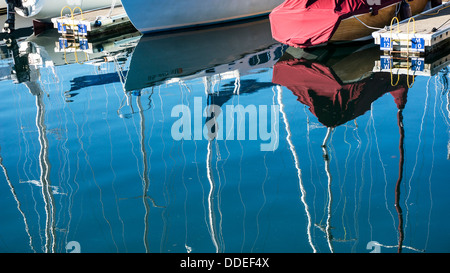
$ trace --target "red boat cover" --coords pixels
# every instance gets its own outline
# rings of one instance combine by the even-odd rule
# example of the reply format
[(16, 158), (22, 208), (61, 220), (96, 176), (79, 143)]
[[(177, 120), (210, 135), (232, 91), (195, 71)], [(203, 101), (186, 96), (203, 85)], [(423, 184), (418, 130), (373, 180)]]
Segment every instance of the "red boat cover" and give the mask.
[(370, 109), (373, 102), (388, 92), (393, 96), (396, 104), (399, 109), (403, 109), (406, 103), (406, 95), (408, 90), (406, 78), (402, 76), (396, 86), (391, 85), (390, 73), (375, 73), (370, 76), (359, 81), (345, 84), (341, 82), (332, 69), (319, 63), (303, 59), (295, 59), (291, 60), (279, 62), (274, 66), (273, 75), (273, 83), (284, 86), (291, 90), (301, 103), (308, 106), (311, 113), (315, 115), (322, 124), (328, 127), (335, 127), (345, 123), (363, 114)]
[[(308, 47), (321, 44), (328, 42), (339, 25), (340, 21), (351, 16), (369, 12), (372, 11), (375, 15), (377, 10), (402, 0), (378, 0), (382, 5), (369, 5), (366, 0), (286, 0), (284, 3), (274, 9), (270, 15), (271, 28), (273, 38), (278, 41), (285, 44), (296, 47)], [(377, 2), (377, 0), (369, 0), (369, 3)]]

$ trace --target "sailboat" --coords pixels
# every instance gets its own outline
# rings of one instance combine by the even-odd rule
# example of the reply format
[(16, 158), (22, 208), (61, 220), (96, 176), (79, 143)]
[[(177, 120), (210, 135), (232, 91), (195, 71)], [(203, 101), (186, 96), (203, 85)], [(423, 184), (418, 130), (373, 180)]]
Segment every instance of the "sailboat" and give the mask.
[(399, 0), (374, 0), (370, 1), (352, 0), (339, 1), (331, 0), (286, 0), (284, 3), (277, 7), (271, 12), (270, 16), (272, 32), (274, 39), (290, 46), (304, 48), (334, 43), (345, 42), (359, 40), (370, 39), (373, 31), (389, 26), (391, 20), (395, 17), (400, 17), (401, 20), (417, 14), (425, 10), (428, 0), (415, 0), (411, 1)]
[[(267, 18), (239, 24), (223, 25), (218, 27), (205, 29), (184, 31), (180, 33), (166, 33), (158, 35), (143, 35), (133, 52), (130, 64), (130, 70), (127, 74), (125, 85), (126, 91), (131, 91), (145, 88), (176, 78), (180, 79), (195, 78), (223, 73), (231, 73), (238, 70), (240, 75), (257, 68), (260, 63), (272, 61), (281, 55), (280, 45), (273, 40), (270, 34), (270, 26)], [(262, 49), (275, 52), (263, 54)], [(251, 54), (258, 51), (260, 54)]]
[(175, 0), (156, 1), (140, 0), (122, 0), (122, 4), (129, 18), (135, 27), (142, 33), (147, 33), (200, 26), (227, 22), (260, 16), (269, 14), (273, 8), (282, 3), (282, 0), (228, 0), (224, 1), (218, 0), (211, 0), (206, 3), (204, 1), (192, 0), (185, 0), (181, 1)]

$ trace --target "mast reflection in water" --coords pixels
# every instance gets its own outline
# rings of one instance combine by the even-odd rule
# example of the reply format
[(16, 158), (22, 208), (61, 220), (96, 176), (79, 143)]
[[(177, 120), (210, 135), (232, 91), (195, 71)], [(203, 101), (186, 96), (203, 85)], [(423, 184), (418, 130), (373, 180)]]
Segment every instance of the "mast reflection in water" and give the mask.
[[(398, 75), (377, 71), (373, 68), (380, 57), (380, 50), (368, 44), (333, 46), (307, 50), (288, 48), (272, 41), (268, 19), (218, 27), (123, 39), (121, 46), (93, 53), (86, 53), (86, 61), (77, 63), (71, 54), (53, 51), (56, 37), (47, 34), (4, 46), (4, 67), (13, 71), (0, 82), (0, 123), (1, 208), (0, 252), (189, 252), (370, 252), (374, 246), (381, 252), (449, 252), (450, 237), (446, 231), (449, 186), (446, 171), (449, 164), (450, 116), (447, 66), (432, 76)], [(224, 118), (226, 106), (279, 106), (278, 148), (273, 151), (260, 151), (260, 141), (245, 139), (222, 139), (210, 138), (174, 140), (171, 130), (178, 117), (171, 116), (173, 107), (183, 105), (193, 113), (195, 98), (202, 98), (201, 124), (211, 132), (219, 130), (217, 121)], [(234, 127), (249, 134), (248, 113), (237, 111)]]

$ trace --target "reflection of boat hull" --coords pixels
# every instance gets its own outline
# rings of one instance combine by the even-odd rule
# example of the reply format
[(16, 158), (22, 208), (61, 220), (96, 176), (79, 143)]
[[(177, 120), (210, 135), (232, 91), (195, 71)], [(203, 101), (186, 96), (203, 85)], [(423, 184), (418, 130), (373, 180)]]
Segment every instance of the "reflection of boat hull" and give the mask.
[[(363, 47), (351, 55), (339, 54), (339, 49), (327, 48), (330, 52), (335, 50), (336, 57), (326, 58), (317, 58), (313, 55), (300, 52), (287, 50), (285, 54), (274, 67), (273, 74), (273, 83), (284, 86), (291, 90), (301, 103), (308, 106), (310, 111), (317, 117), (319, 122), (328, 127), (334, 128), (366, 113), (371, 107), (372, 103), (385, 94), (391, 93), (399, 109), (403, 109), (406, 103), (406, 94), (408, 90), (407, 77), (400, 77), (397, 85), (392, 85), (389, 73), (372, 73), (370, 67), (375, 57), (373, 53), (378, 51), (378, 48), (372, 46), (367, 48)], [(355, 74), (351, 73), (354, 68), (354, 59), (367, 64), (366, 68)]]
[[(16, 7), (16, 13), (23, 17), (28, 18), (45, 21), (50, 19), (56, 17), (60, 16), (62, 9), (67, 6), (71, 8), (80, 7), (84, 11), (102, 8), (109, 7), (111, 6), (113, 0), (91, 0), (87, 1), (75, 0), (66, 0), (68, 1), (60, 0), (22, 0), (22, 6), (26, 9), (28, 14), (27, 14), (22, 10)], [(116, 4), (120, 4), (120, 0), (116, 0)], [(66, 13), (67, 11), (63, 12)]]
[[(401, 4), (401, 0), (389, 0), (381, 1), (379, 5), (371, 5), (364, 1), (354, 0), (335, 1), (321, 0), (310, 1), (306, 0), (286, 0), (283, 4), (275, 8), (270, 15), (272, 32), (274, 39), (290, 46), (305, 48), (326, 44), (332, 42), (345, 42), (369, 38), (371, 33), (375, 30), (390, 25), (391, 20), (402, 11), (407, 11), (407, 6)], [(416, 15), (424, 10), (429, 0), (414, 0), (408, 2), (412, 15)]]
[(379, 48), (374, 44), (366, 42), (361, 42), (357, 43), (353, 43), (350, 45), (329, 45), (325, 47), (318, 47), (309, 49), (302, 49), (293, 47), (289, 47), (286, 51), (281, 60), (302, 59), (322, 64), (331, 69), (340, 82), (346, 84), (358, 81), (369, 76), (372, 72), (374, 62), (379, 59), (380, 55)]
[(159, 1), (137, 0), (122, 0), (123, 5), (131, 21), (134, 25), (141, 33), (145, 33), (175, 29), (218, 23), (247, 18), (268, 14), (273, 8), (282, 2), (282, 0), (216, 0), (207, 2), (195, 0), (171, 0)]
[[(323, 77), (330, 80), (323, 86), (337, 89), (322, 89), (316, 88), (308, 90), (300, 85), (287, 86), (302, 104), (308, 106), (311, 113), (315, 115), (320, 123), (327, 127), (333, 128), (342, 125), (363, 115), (371, 109), (372, 103), (387, 93), (391, 93), (399, 108), (404, 106), (406, 102), (406, 94), (408, 90), (406, 82), (406, 77), (402, 77), (398, 85), (393, 87), (390, 83), (388, 73), (378, 73), (360, 81), (349, 84), (343, 85), (335, 83), (331, 83), (331, 78)], [(310, 63), (297, 62), (289, 65), (310, 65)], [(281, 68), (277, 66), (277, 73), (284, 73)], [(327, 71), (327, 73), (333, 73), (327, 69), (319, 72)], [(305, 82), (298, 82), (304, 85)], [(310, 88), (314, 85), (308, 85)]]
[[(382, 28), (389, 25), (392, 19), (395, 15), (399, 4), (395, 4), (386, 7), (379, 10), (377, 15), (372, 15), (371, 13), (367, 13), (356, 16), (358, 19), (350, 17), (341, 21), (338, 28), (329, 41), (331, 42), (352, 41), (360, 39), (368, 39), (372, 38), (371, 33), (375, 30), (365, 27), (360, 21), (371, 27)], [(414, 0), (409, 2), (408, 2), (411, 8), (412, 15), (416, 15), (424, 10), (428, 0)]]
[[(127, 76), (125, 87), (127, 91), (141, 89), (174, 78), (181, 78), (193, 75), (207, 69), (216, 74), (218, 66), (235, 62), (247, 54), (254, 53), (267, 48), (277, 43), (271, 38), (269, 20), (264, 19), (238, 24), (232, 24), (219, 27), (190, 31), (185, 31), (160, 35), (143, 36), (134, 51), (130, 64), (130, 70)], [(229, 64), (226, 69), (234, 69)]]

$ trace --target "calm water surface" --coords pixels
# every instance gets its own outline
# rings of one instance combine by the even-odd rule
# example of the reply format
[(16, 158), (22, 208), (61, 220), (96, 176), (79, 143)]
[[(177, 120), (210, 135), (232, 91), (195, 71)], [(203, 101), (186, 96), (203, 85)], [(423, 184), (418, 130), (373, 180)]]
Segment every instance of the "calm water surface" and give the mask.
[[(130, 36), (123, 40), (94, 46), (104, 51), (90, 54), (57, 51), (58, 34), (49, 33), (3, 46), (0, 116), (0, 252), (231, 252), (399, 252), (450, 252), (449, 218), (450, 114), (447, 64), (429, 74), (410, 71), (410, 76), (397, 74), (398, 69), (379, 71), (381, 51), (369, 44), (322, 48), (306, 52), (277, 44), (272, 40), (268, 20), (216, 28), (146, 37)], [(223, 133), (221, 137), (209, 138), (206, 132), (213, 133)], [(273, 149), (261, 149), (270, 143)]]

